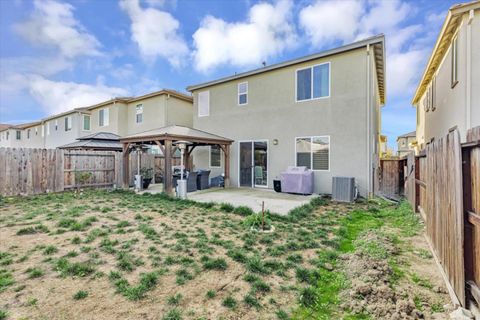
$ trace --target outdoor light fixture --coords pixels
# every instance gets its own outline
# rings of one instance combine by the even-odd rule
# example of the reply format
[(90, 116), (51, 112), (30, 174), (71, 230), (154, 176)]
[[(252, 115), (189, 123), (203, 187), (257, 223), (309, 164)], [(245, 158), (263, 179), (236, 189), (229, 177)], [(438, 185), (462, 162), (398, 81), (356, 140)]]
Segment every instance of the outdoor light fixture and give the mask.
[(278, 139), (273, 139), (273, 145), (278, 145)]

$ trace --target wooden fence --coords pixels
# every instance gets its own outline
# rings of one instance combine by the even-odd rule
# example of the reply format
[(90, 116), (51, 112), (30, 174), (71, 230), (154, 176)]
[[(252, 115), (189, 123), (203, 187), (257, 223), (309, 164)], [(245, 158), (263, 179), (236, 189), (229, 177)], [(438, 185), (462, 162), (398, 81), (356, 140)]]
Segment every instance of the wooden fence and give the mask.
[[(109, 151), (93, 151), (53, 149), (11, 148), (0, 148), (0, 195), (6, 196), (21, 195), (28, 195), (62, 191), (79, 187), (121, 187), (123, 183), (123, 158), (121, 152)], [(141, 167), (152, 168), (157, 182), (161, 182), (163, 178), (164, 157), (160, 155), (148, 154), (141, 154)], [(137, 170), (137, 153), (132, 153), (129, 160), (131, 169), (129, 174), (131, 185), (133, 185), (133, 177)], [(180, 157), (175, 157), (171, 159), (173, 165), (180, 165)]]
[(379, 187), (379, 191), (384, 195), (390, 198), (399, 199), (404, 193), (404, 170), (405, 170), (403, 162), (396, 159), (382, 159), (380, 162), (380, 168)]
[(458, 130), (451, 131), (448, 135), (429, 144), (424, 153), (415, 157), (411, 155), (398, 165), (405, 165), (405, 195), (415, 211), (420, 213), (426, 224), (426, 234), (435, 257), (442, 268), (450, 294), (458, 304), (467, 307), (470, 301), (476, 300), (480, 304), (480, 153), (480, 126), (467, 132), (467, 143), (461, 144)]

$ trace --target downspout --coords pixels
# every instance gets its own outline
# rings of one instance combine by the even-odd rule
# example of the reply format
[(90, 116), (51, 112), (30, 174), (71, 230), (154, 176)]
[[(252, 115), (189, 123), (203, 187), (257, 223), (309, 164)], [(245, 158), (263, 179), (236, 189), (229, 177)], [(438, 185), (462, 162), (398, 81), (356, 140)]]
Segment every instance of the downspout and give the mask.
[(366, 133), (367, 137), (367, 175), (367, 197), (371, 197), (371, 180), (370, 182), (371, 177), (370, 173), (371, 165), (370, 142), (370, 46), (371, 45), (367, 44), (367, 50), (366, 59), (367, 67), (366, 74), (367, 72), (366, 89), (366, 104), (367, 126)]
[(471, 65), (471, 52), (472, 50), (471, 45), (472, 37), (471, 24), (473, 20), (474, 16), (474, 11), (473, 9), (469, 11), (469, 17), (467, 23), (466, 47), (466, 106), (466, 130), (472, 127), (471, 120), (471, 110), (472, 106), (471, 102), (472, 88), (472, 81), (471, 76), (472, 78)]
[(168, 120), (168, 101), (167, 101), (170, 97), (170, 96), (168, 93), (165, 97), (164, 102), (164, 125), (162, 126), (167, 126), (169, 125)]

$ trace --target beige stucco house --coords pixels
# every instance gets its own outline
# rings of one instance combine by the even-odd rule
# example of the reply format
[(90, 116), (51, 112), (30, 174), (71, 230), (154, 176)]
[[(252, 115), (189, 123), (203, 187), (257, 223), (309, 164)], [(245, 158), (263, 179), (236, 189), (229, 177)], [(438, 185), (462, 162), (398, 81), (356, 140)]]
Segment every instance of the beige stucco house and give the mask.
[(406, 156), (412, 152), (415, 152), (416, 140), (416, 133), (417, 132), (414, 131), (401, 135), (397, 137), (397, 155), (398, 157), (402, 157)]
[(4, 125), (0, 130), (0, 147), (33, 148), (55, 148), (69, 144), (82, 137), (101, 132), (107, 132), (122, 136), (139, 133), (156, 128), (174, 124), (188, 126), (192, 126), (193, 119), (192, 112), (192, 106), (193, 100), (191, 96), (172, 90), (165, 89), (138, 97), (131, 97), (115, 98), (95, 105), (73, 109), (60, 114), (52, 115), (37, 122), (13, 126)]
[(466, 138), (467, 129), (480, 125), (480, 0), (468, 3), (451, 6), (424, 72), (416, 90), (412, 103), (416, 108), (417, 114), (416, 135), (418, 150), (424, 149), (426, 144), (436, 138), (444, 136), (451, 128), (458, 127), (463, 142)]
[[(288, 166), (306, 166), (314, 170), (314, 192), (319, 193), (331, 193), (333, 176), (355, 177), (360, 194), (364, 196), (371, 194), (376, 185), (379, 153), (380, 108), (385, 102), (385, 69), (384, 36), (380, 35), (361, 41), (308, 56), (201, 84), (190, 86), (186, 89), (193, 93), (194, 104), (193, 127), (234, 140), (230, 154), (231, 185), (241, 187), (273, 188), (273, 183)], [(220, 148), (205, 147), (195, 149), (193, 160), (196, 169), (212, 169), (211, 176), (222, 173), (224, 165)]]

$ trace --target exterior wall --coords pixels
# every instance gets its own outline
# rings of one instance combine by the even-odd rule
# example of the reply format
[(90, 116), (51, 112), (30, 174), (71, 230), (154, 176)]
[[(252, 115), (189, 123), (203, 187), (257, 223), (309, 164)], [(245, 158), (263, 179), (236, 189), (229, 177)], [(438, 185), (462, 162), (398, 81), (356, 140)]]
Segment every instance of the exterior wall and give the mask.
[(193, 103), (189, 101), (182, 100), (172, 96), (168, 96), (170, 97), (166, 97), (166, 125), (179, 125), (183, 126), (192, 127), (193, 125)]
[[(164, 127), (165, 125), (165, 111), (166, 109), (165, 104), (166, 102), (165, 95), (160, 95), (132, 102), (127, 104), (125, 111), (126, 111), (125, 115), (127, 120), (125, 125), (126, 127), (126, 135), (134, 134), (157, 128)], [(143, 105), (143, 121), (140, 123), (136, 123), (136, 107), (139, 103)]]
[(14, 133), (15, 135), (15, 131), (11, 129), (6, 129), (0, 132), (0, 147), (12, 147), (13, 143), (13, 141), (15, 138)]
[[(367, 62), (366, 49), (364, 48), (291, 66), (223, 83), (194, 91), (193, 127), (235, 140), (231, 147), (231, 186), (239, 186), (239, 141), (250, 140), (268, 140), (268, 188), (273, 188), (273, 179), (280, 179), (280, 173), (290, 166), (295, 165), (295, 138), (307, 136), (330, 136), (330, 171), (315, 171), (315, 193), (331, 193), (332, 176), (354, 176), (360, 192), (363, 197), (372, 191), (372, 174), (378, 142), (379, 120), (374, 118), (379, 115), (379, 102), (375, 95), (376, 87), (371, 85), (370, 100), (370, 130), (367, 130)], [(302, 102), (295, 102), (296, 70), (324, 62), (331, 62), (331, 84), (330, 97)], [(197, 94), (206, 90), (210, 90), (210, 116), (198, 117)], [(196, 169), (208, 169), (208, 148), (197, 148), (194, 152), (194, 165)], [(243, 106), (237, 105), (237, 84), (248, 80), (248, 104)], [(372, 84), (375, 69), (370, 66), (370, 80)], [(224, 169), (213, 169), (211, 176), (221, 173)], [(278, 145), (273, 145), (273, 139), (278, 139)]]
[[(41, 137), (41, 124), (38, 124), (38, 125), (24, 129), (24, 133), (22, 135), (22, 147), (33, 148), (44, 148), (45, 146), (45, 137)], [(30, 130), (30, 138), (28, 138), (28, 130)]]
[[(441, 64), (436, 72), (436, 109), (426, 112), (423, 104), (426, 94), (425, 92), (417, 106), (417, 138), (421, 149), (432, 139), (441, 137), (447, 134), (450, 128), (457, 126), (460, 132), (462, 143), (466, 138), (466, 133), (469, 128), (480, 125), (480, 81), (480, 12), (476, 11), (475, 16), (469, 28), (467, 21), (468, 19), (468, 13), (464, 14), (462, 22), (457, 31), (458, 59), (457, 64), (458, 82), (452, 89), (451, 84), (451, 71), (452, 73), (451, 61), (452, 51), (450, 46)], [(468, 106), (468, 91), (467, 89), (469, 80), (471, 81), (470, 104)], [(471, 65), (468, 65), (467, 58), (470, 53), (471, 57)], [(468, 50), (468, 42), (470, 41), (471, 50)], [(469, 79), (468, 74), (467, 69), (472, 73)], [(470, 27), (471, 31), (467, 31)]]
[[(80, 112), (72, 112), (72, 113), (63, 115), (56, 118), (49, 119), (44, 122), (45, 127), (50, 126), (50, 134), (47, 134), (47, 129), (45, 129), (45, 148), (49, 149), (56, 148), (63, 145), (74, 142), (78, 138), (84, 135), (90, 134), (92, 131), (83, 131), (83, 118)], [(72, 129), (68, 131), (65, 131), (65, 118), (70, 116), (72, 117)], [(56, 119), (58, 122), (58, 126), (55, 130), (55, 123)]]
[[(121, 136), (127, 134), (127, 104), (123, 103), (115, 102), (104, 106), (95, 108), (90, 110), (91, 116), (91, 133), (102, 132), (108, 132), (120, 135)], [(109, 111), (109, 124), (105, 126), (99, 126), (99, 114), (100, 110), (108, 107)]]

